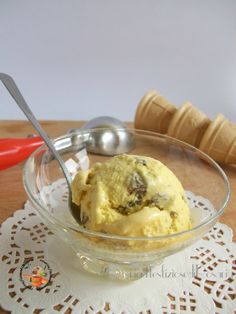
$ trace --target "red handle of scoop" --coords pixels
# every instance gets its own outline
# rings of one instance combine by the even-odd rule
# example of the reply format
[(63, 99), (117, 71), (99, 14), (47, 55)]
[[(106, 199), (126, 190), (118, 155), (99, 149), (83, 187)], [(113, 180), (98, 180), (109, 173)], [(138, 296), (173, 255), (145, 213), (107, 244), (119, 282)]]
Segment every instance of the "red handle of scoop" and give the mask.
[(32, 152), (37, 148), (43, 144), (45, 142), (40, 138), (42, 137), (33, 137), (31, 138), (6, 138), (0, 139), (0, 170), (2, 170), (10, 167), (17, 164), (22, 161), (29, 157)]

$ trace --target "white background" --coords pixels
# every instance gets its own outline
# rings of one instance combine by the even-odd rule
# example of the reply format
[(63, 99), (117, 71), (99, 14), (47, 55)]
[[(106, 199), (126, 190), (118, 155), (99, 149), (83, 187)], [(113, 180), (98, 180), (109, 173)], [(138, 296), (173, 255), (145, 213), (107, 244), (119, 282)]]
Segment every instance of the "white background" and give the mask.
[[(38, 118), (43, 119), (88, 119), (100, 115), (110, 115), (125, 120), (133, 120), (137, 104), (145, 92), (150, 89), (156, 89), (178, 106), (187, 99), (213, 118), (219, 111), (236, 123), (236, 0), (162, 0), (62, 0), (0, 0), (0, 72), (5, 72), (13, 76), (22, 92)], [(24, 117), (0, 83), (0, 119), (23, 119)]]

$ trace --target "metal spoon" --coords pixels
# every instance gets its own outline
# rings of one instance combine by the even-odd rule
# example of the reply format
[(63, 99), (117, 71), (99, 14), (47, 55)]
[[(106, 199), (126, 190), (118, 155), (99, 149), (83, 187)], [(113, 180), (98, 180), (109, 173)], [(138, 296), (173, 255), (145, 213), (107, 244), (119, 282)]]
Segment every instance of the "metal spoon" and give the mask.
[[(66, 167), (64, 162), (55, 148), (53, 144), (45, 132), (42, 128), (29, 107), (26, 102), (14, 81), (9, 75), (0, 72), (0, 79), (15, 101), (19, 107), (23, 112), (27, 118), (32, 124), (50, 150), (52, 154), (59, 164), (67, 182), (69, 191), (69, 207), (72, 214), (77, 221), (81, 224), (80, 217), (80, 210), (78, 206), (72, 202), (71, 183), (72, 179)], [(78, 215), (74, 215), (77, 211)]]

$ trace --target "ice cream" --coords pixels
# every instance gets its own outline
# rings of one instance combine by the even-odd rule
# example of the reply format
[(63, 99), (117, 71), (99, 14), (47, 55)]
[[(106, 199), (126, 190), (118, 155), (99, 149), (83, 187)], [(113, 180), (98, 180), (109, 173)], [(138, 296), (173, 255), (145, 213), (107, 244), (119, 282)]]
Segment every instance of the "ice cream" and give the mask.
[(89, 169), (85, 171), (81, 170), (77, 173), (71, 185), (73, 202), (80, 206), (82, 223), (86, 229), (113, 234), (127, 236), (147, 236), (147, 237), (171, 234), (185, 230), (190, 229), (190, 212), (182, 185), (172, 171), (159, 161), (148, 157), (124, 154), (113, 157), (109, 160), (103, 163), (97, 163)]

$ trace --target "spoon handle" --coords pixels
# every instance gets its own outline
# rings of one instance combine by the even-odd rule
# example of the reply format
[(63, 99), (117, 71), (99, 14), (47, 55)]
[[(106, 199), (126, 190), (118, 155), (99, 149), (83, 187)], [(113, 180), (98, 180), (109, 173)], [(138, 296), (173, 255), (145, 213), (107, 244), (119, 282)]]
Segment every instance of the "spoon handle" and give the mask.
[(32, 124), (36, 130), (43, 139), (46, 144), (58, 161), (67, 181), (68, 184), (72, 183), (71, 182), (71, 177), (64, 163), (59, 154), (55, 148), (53, 144), (45, 132), (42, 128), (38, 121), (35, 117), (30, 108), (27, 104), (20, 91), (12, 78), (8, 75), (4, 73), (0, 73), (0, 79), (8, 91), (19, 107), (23, 112), (27, 118)]

